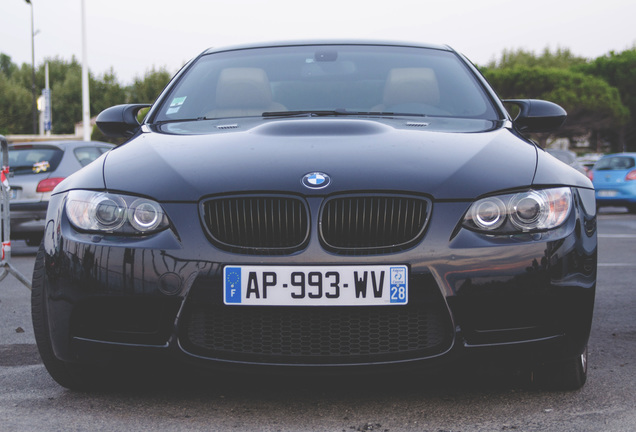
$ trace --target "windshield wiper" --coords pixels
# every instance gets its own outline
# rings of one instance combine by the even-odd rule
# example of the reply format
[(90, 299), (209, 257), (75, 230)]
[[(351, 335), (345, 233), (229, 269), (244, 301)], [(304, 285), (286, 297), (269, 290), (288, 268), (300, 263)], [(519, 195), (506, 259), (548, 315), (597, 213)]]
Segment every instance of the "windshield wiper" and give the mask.
[(174, 119), (170, 119), (157, 121), (153, 124), (155, 124), (159, 125), (169, 123), (188, 122), (206, 120), (208, 119), (205, 117), (199, 117), (198, 118), (194, 118)]
[(29, 165), (25, 166), (23, 165), (19, 165), (21, 166), (10, 166), (10, 172), (31, 172), (33, 169), (33, 165)]
[(425, 114), (411, 113), (380, 112), (368, 111), (348, 111), (344, 109), (338, 109), (334, 110), (308, 110), (286, 111), (279, 111), (265, 112), (261, 115), (264, 117), (320, 117), (335, 116), (381, 116), (385, 117), (404, 116), (410, 116), (425, 117)]
[(347, 115), (351, 115), (345, 110), (338, 110), (305, 110), (285, 111), (281, 111), (263, 112), (262, 116), (265, 117), (313, 117), (330, 116)]

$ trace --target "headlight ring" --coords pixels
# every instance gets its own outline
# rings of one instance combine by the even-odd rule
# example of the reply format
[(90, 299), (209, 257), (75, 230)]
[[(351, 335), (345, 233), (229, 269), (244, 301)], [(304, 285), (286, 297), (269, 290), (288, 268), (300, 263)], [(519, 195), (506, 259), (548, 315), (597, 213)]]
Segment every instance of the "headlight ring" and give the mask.
[(121, 197), (107, 194), (100, 194), (93, 199), (90, 206), (91, 218), (95, 220), (95, 224), (97, 228), (106, 231), (114, 231), (120, 229), (126, 221), (126, 203)]
[(159, 204), (153, 201), (145, 199), (137, 199), (130, 207), (128, 214), (130, 224), (136, 229), (142, 232), (151, 231), (157, 228), (160, 224), (162, 222), (163, 212)]
[(516, 194), (511, 199), (509, 205), (511, 208), (510, 215), (510, 219), (513, 225), (523, 231), (541, 228), (545, 226), (545, 222), (549, 216), (549, 208), (547, 196), (540, 191), (528, 191), (528, 192)]
[(474, 223), (480, 228), (488, 230), (493, 230), (498, 228), (506, 221), (506, 207), (502, 200), (496, 197), (490, 197), (476, 202), (475, 205), (471, 206), (471, 217)]

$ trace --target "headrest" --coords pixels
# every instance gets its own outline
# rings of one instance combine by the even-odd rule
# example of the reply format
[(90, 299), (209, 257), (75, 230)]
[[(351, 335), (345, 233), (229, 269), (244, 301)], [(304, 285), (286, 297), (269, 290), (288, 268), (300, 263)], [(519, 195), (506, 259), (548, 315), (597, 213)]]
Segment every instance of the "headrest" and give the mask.
[(272, 94), (268, 78), (264, 70), (259, 68), (227, 68), (222, 70), (218, 80), (216, 94), (216, 108), (249, 108), (266, 107), (270, 105), (272, 101)]
[(386, 82), (383, 101), (386, 106), (409, 103), (422, 103), (432, 105), (438, 104), (440, 96), (437, 79), (433, 70), (429, 68), (397, 68), (390, 71)]

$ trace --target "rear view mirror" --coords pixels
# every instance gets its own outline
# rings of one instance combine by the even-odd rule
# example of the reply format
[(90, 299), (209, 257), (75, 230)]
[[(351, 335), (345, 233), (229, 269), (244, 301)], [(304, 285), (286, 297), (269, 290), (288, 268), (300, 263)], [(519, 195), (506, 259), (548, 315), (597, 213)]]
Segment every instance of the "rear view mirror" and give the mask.
[(514, 124), (520, 132), (550, 132), (559, 129), (565, 121), (567, 116), (567, 112), (557, 104), (547, 101), (535, 99), (511, 99), (502, 101), (505, 103), (514, 104), (519, 108), (520, 112), (514, 120)]
[(134, 135), (140, 126), (137, 116), (140, 110), (150, 107), (150, 104), (126, 104), (110, 107), (103, 111), (97, 116), (96, 123), (99, 128), (105, 135), (110, 137), (125, 138)]

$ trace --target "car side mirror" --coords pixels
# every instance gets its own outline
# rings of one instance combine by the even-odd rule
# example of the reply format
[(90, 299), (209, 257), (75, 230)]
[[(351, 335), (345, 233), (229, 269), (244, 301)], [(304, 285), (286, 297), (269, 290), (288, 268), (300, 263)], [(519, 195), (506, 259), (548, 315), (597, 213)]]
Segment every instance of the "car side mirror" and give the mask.
[(118, 105), (108, 108), (100, 113), (97, 117), (96, 122), (98, 127), (105, 135), (110, 137), (125, 138), (132, 136), (136, 133), (140, 126), (137, 116), (140, 110), (150, 107), (150, 104), (125, 104)]
[(521, 132), (550, 132), (559, 129), (563, 124), (567, 117), (567, 112), (560, 106), (554, 103), (547, 101), (535, 99), (509, 99), (502, 102), (513, 104), (520, 108), (520, 112), (513, 121), (517, 129)]

